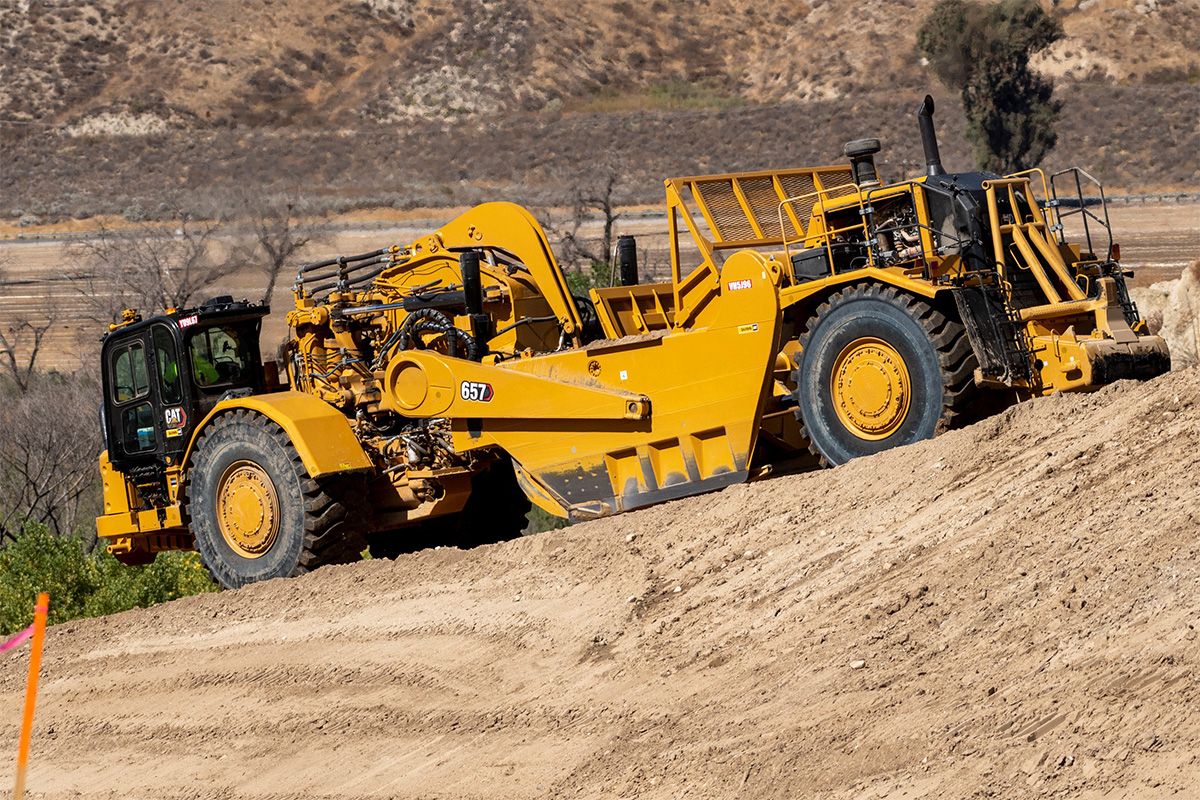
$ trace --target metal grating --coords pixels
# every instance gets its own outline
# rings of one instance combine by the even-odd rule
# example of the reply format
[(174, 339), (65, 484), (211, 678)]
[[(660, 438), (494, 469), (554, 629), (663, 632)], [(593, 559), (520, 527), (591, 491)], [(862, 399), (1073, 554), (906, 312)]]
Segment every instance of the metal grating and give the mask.
[(732, 181), (727, 179), (712, 181), (693, 183), (693, 191), (699, 194), (701, 202), (707, 209), (712, 219), (716, 241), (749, 240), (758, 238), (734, 192)]
[[(816, 187), (811, 173), (786, 173), (780, 175), (780, 181), (788, 197), (805, 197), (805, 199), (791, 204), (791, 208), (802, 223), (806, 223), (818, 199), (815, 195)], [(853, 186), (852, 172), (848, 169), (843, 170), (824, 170), (820, 172), (820, 180), (824, 190), (845, 186)], [(839, 196), (842, 192), (834, 191), (831, 196)]]
[[(838, 197), (854, 189), (851, 169), (839, 166), (675, 178), (668, 181), (668, 192), (677, 192), (679, 207), (685, 210), (691, 221), (703, 237), (719, 250), (796, 240), (804, 237), (813, 206), (817, 201), (818, 186), (829, 196)], [(787, 198), (801, 198), (790, 203), (781, 211), (781, 203)]]
[[(781, 238), (779, 221), (779, 205), (782, 199), (776, 191), (774, 181), (770, 175), (760, 177), (749, 177), (739, 180), (740, 187), (765, 238)], [(796, 234), (789, 220), (787, 220), (788, 235), (794, 238)]]
[[(778, 177), (787, 197), (799, 197), (810, 195), (816, 191), (814, 182), (811, 174), (783, 174)], [(802, 223), (806, 223), (811, 213), (812, 208), (815, 203), (815, 197), (808, 198), (789, 205)]]
[(853, 180), (852, 173), (850, 169), (836, 171), (822, 172), (820, 176), (821, 182), (827, 190), (835, 187), (848, 186), (853, 185)]

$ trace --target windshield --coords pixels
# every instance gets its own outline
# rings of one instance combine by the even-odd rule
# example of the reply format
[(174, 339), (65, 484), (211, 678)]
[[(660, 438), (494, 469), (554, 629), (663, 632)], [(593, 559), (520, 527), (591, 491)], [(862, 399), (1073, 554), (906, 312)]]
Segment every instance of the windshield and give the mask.
[(193, 379), (198, 387), (206, 388), (250, 382), (252, 376), (253, 353), (250, 344), (251, 338), (239, 325), (217, 325), (194, 332), (189, 338), (188, 347)]

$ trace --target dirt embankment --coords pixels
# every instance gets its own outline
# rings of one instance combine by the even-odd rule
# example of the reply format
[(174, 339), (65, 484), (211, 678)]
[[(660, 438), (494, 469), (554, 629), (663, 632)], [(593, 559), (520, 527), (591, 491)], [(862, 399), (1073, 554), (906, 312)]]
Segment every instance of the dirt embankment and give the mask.
[(1138, 307), (1140, 313), (1152, 331), (1161, 335), (1166, 339), (1171, 352), (1173, 365), (1176, 369), (1193, 366), (1200, 362), (1200, 259), (1184, 269), (1178, 279), (1158, 282), (1146, 287), (1132, 289), (1131, 294)]
[[(312, 575), (51, 629), (30, 784), (40, 798), (540, 798), (1183, 797), (1200, 789), (1200, 535), (1200, 462), (1200, 370), (1185, 370), (1144, 385), (1121, 382), (1090, 396), (1064, 396), (1028, 403), (966, 430), (824, 472), (776, 479), (471, 552), (443, 550), (319, 571)], [(0, 663), (0, 753), (14, 748), (24, 663), (14, 657)]]

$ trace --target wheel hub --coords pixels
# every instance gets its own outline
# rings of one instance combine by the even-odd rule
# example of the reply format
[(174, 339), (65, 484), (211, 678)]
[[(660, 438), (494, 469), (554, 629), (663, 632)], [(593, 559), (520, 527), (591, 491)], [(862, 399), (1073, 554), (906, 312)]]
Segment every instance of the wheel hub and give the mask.
[(230, 465), (223, 474), (218, 485), (217, 510), (218, 525), (225, 541), (234, 552), (246, 558), (258, 558), (270, 550), (278, 535), (280, 518), (278, 497), (271, 479), (262, 467), (250, 461), (239, 461)]
[(831, 396), (835, 410), (840, 420), (850, 432), (862, 439), (875, 440), (886, 438), (896, 431), (907, 417), (911, 399), (909, 374), (903, 358), (896, 349), (884, 341), (871, 336), (850, 342), (835, 360), (831, 378)]

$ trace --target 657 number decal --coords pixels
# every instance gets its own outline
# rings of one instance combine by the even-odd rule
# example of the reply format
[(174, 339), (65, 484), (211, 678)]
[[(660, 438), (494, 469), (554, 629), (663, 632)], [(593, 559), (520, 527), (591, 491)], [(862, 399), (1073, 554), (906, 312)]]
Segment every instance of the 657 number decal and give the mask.
[(489, 402), (493, 399), (494, 393), (492, 386), (488, 383), (473, 381), (462, 381), (460, 385), (460, 395), (463, 400), (479, 402)]

